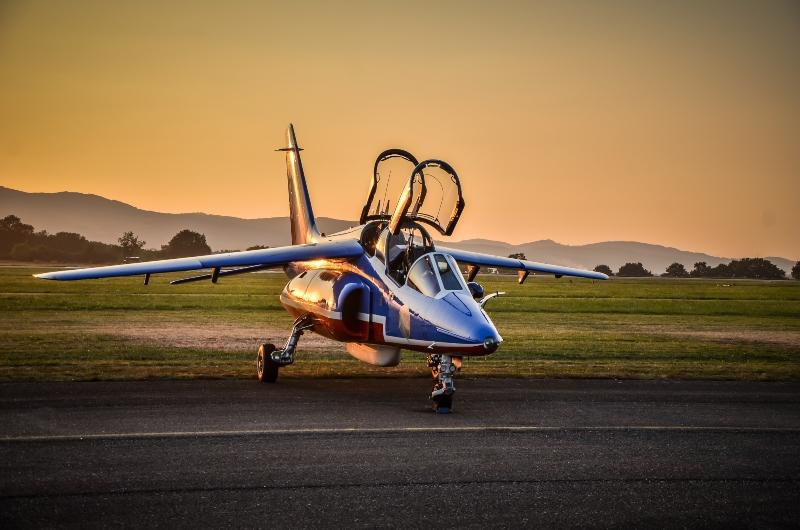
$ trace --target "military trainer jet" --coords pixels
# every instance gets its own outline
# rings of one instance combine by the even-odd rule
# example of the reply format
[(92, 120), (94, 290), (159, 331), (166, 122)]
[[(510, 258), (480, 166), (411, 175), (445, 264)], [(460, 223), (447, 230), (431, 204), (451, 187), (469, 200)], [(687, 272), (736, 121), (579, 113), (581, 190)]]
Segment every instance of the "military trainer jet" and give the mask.
[(316, 225), (294, 128), (288, 125), (286, 152), (292, 246), (44, 273), (36, 277), (53, 280), (77, 280), (142, 275), (146, 286), (152, 274), (207, 269), (211, 272), (172, 281), (176, 284), (205, 280), (215, 283), (221, 277), (282, 267), (290, 279), (280, 296), (281, 303), (296, 319), (286, 342), (279, 350), (274, 344), (262, 344), (258, 350), (256, 366), (258, 381), (274, 384), (281, 368), (292, 365), (300, 336), (308, 330), (344, 343), (349, 354), (371, 365), (394, 366), (400, 362), (402, 349), (424, 352), (435, 381), (430, 397), (437, 412), (449, 413), (455, 391), (454, 378), (464, 356), (486, 356), (497, 350), (503, 340), (483, 307), (489, 299), (501, 293), (486, 294), (474, 278), (481, 267), (516, 269), (522, 284), (531, 272), (607, 280), (606, 274), (449, 248), (435, 244), (427, 228), (451, 236), (465, 206), (457, 172), (445, 161), (430, 159), (420, 162), (411, 154), (398, 148), (381, 152), (375, 163), (371, 187), (357, 227), (330, 235), (322, 234)]

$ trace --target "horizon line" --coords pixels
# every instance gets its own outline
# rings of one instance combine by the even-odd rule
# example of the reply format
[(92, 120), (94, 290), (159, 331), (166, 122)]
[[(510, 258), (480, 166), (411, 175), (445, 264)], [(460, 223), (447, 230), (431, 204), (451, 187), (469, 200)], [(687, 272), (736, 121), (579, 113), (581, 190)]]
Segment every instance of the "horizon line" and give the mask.
[[(649, 242), (626, 239), (614, 239), (581, 243), (565, 243), (549, 238), (516, 242), (494, 239), (478, 236), (468, 237), (456, 240), (452, 236), (441, 238), (447, 242), (458, 243), (479, 240), (496, 243), (500, 243), (516, 247), (543, 242), (551, 242), (561, 246), (574, 247), (580, 247), (608, 243), (630, 243), (657, 246), (682, 252), (701, 254), (718, 259), (731, 260), (738, 259), (727, 256), (716, 256), (705, 251), (685, 249), (670, 244)], [(168, 215), (201, 215), (250, 221), (278, 219), (288, 219), (288, 214), (269, 217), (247, 217), (198, 211), (182, 212), (171, 212), (147, 209), (135, 205), (125, 201), (90, 192), (64, 190), (60, 191), (28, 191), (7, 186), (0, 184), (0, 188), (31, 195), (36, 194), (48, 195), (67, 194), (72, 194), (97, 197), (104, 200), (120, 203), (140, 211)], [(790, 258), (777, 255), (757, 255), (743, 257), (779, 258), (791, 261), (800, 261), (800, 259)], [(356, 220), (321, 215), (317, 217), (346, 222), (354, 222), (353, 226), (358, 226)]]

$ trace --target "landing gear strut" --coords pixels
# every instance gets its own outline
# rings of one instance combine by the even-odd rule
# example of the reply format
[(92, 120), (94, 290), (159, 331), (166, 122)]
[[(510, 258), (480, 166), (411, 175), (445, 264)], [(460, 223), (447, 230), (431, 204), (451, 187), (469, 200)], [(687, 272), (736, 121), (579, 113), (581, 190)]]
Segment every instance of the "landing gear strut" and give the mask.
[(445, 414), (451, 412), (453, 395), (455, 391), (454, 381), (454, 377), (457, 367), (452, 356), (444, 354), (430, 354), (427, 359), (427, 364), (431, 369), (432, 375), (436, 382), (433, 387), (430, 398), (433, 402), (433, 408), (435, 412)]
[(279, 368), (290, 365), (294, 362), (294, 353), (300, 337), (305, 331), (313, 327), (313, 319), (310, 314), (304, 314), (295, 320), (291, 333), (283, 349), (277, 350), (273, 344), (265, 343), (259, 347), (256, 365), (258, 380), (262, 382), (274, 383), (277, 378)]

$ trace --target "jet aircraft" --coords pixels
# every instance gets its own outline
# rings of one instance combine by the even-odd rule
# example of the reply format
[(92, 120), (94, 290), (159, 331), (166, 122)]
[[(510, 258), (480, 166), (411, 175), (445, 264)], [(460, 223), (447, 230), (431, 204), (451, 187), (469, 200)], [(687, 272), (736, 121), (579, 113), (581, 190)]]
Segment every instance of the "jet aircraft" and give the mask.
[(481, 267), (515, 269), (522, 284), (531, 272), (607, 280), (606, 274), (450, 248), (436, 244), (428, 231), (430, 227), (446, 237), (452, 234), (465, 206), (459, 178), (452, 166), (442, 160), (428, 159), (420, 162), (409, 152), (394, 148), (381, 153), (375, 162), (371, 186), (357, 226), (329, 236), (320, 232), (315, 220), (294, 127), (290, 124), (287, 131), (286, 155), (292, 246), (53, 272), (35, 275), (49, 280), (77, 280), (142, 275), (146, 286), (152, 274), (207, 269), (211, 272), (176, 280), (172, 284), (208, 280), (217, 284), (218, 278), (281, 267), (290, 279), (279, 297), (282, 304), (296, 320), (282, 349), (266, 342), (259, 347), (255, 364), (258, 381), (274, 384), (281, 368), (292, 365), (300, 337), (308, 330), (344, 343), (349, 354), (362, 361), (376, 366), (395, 366), (401, 361), (401, 349), (425, 353), (435, 383), (430, 395), (435, 412), (450, 412), (455, 391), (454, 378), (465, 356), (486, 356), (496, 351), (503, 340), (483, 306), (499, 292), (486, 295), (474, 278)]

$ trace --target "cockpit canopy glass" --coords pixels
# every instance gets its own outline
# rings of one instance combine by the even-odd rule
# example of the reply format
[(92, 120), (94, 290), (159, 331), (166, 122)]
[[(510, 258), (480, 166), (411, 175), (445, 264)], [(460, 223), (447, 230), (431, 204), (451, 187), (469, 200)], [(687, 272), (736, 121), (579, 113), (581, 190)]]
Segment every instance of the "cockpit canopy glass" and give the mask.
[(412, 154), (400, 149), (390, 149), (380, 154), (375, 162), (372, 181), (367, 201), (362, 210), (360, 224), (364, 224), (371, 220), (381, 219), (388, 220), (391, 216), (396, 206), (396, 202), (401, 195), (414, 169), (418, 164), (417, 160)]
[[(417, 165), (407, 187), (411, 192), (412, 199), (404, 216), (415, 221), (423, 222), (435, 228), (444, 235), (451, 235), (464, 207), (464, 202), (462, 196), (460, 182), (454, 169), (448, 163), (438, 160), (427, 160)], [(403, 208), (401, 203), (397, 208)]]
[(390, 227), (394, 234), (410, 221), (426, 223), (445, 235), (451, 235), (464, 207), (464, 203), (459, 179), (454, 169), (448, 163), (438, 160), (427, 160), (419, 164), (414, 156), (402, 149), (390, 149), (380, 154), (375, 163), (373, 176), (367, 201), (362, 210), (360, 223), (364, 224), (372, 220), (391, 220)]

